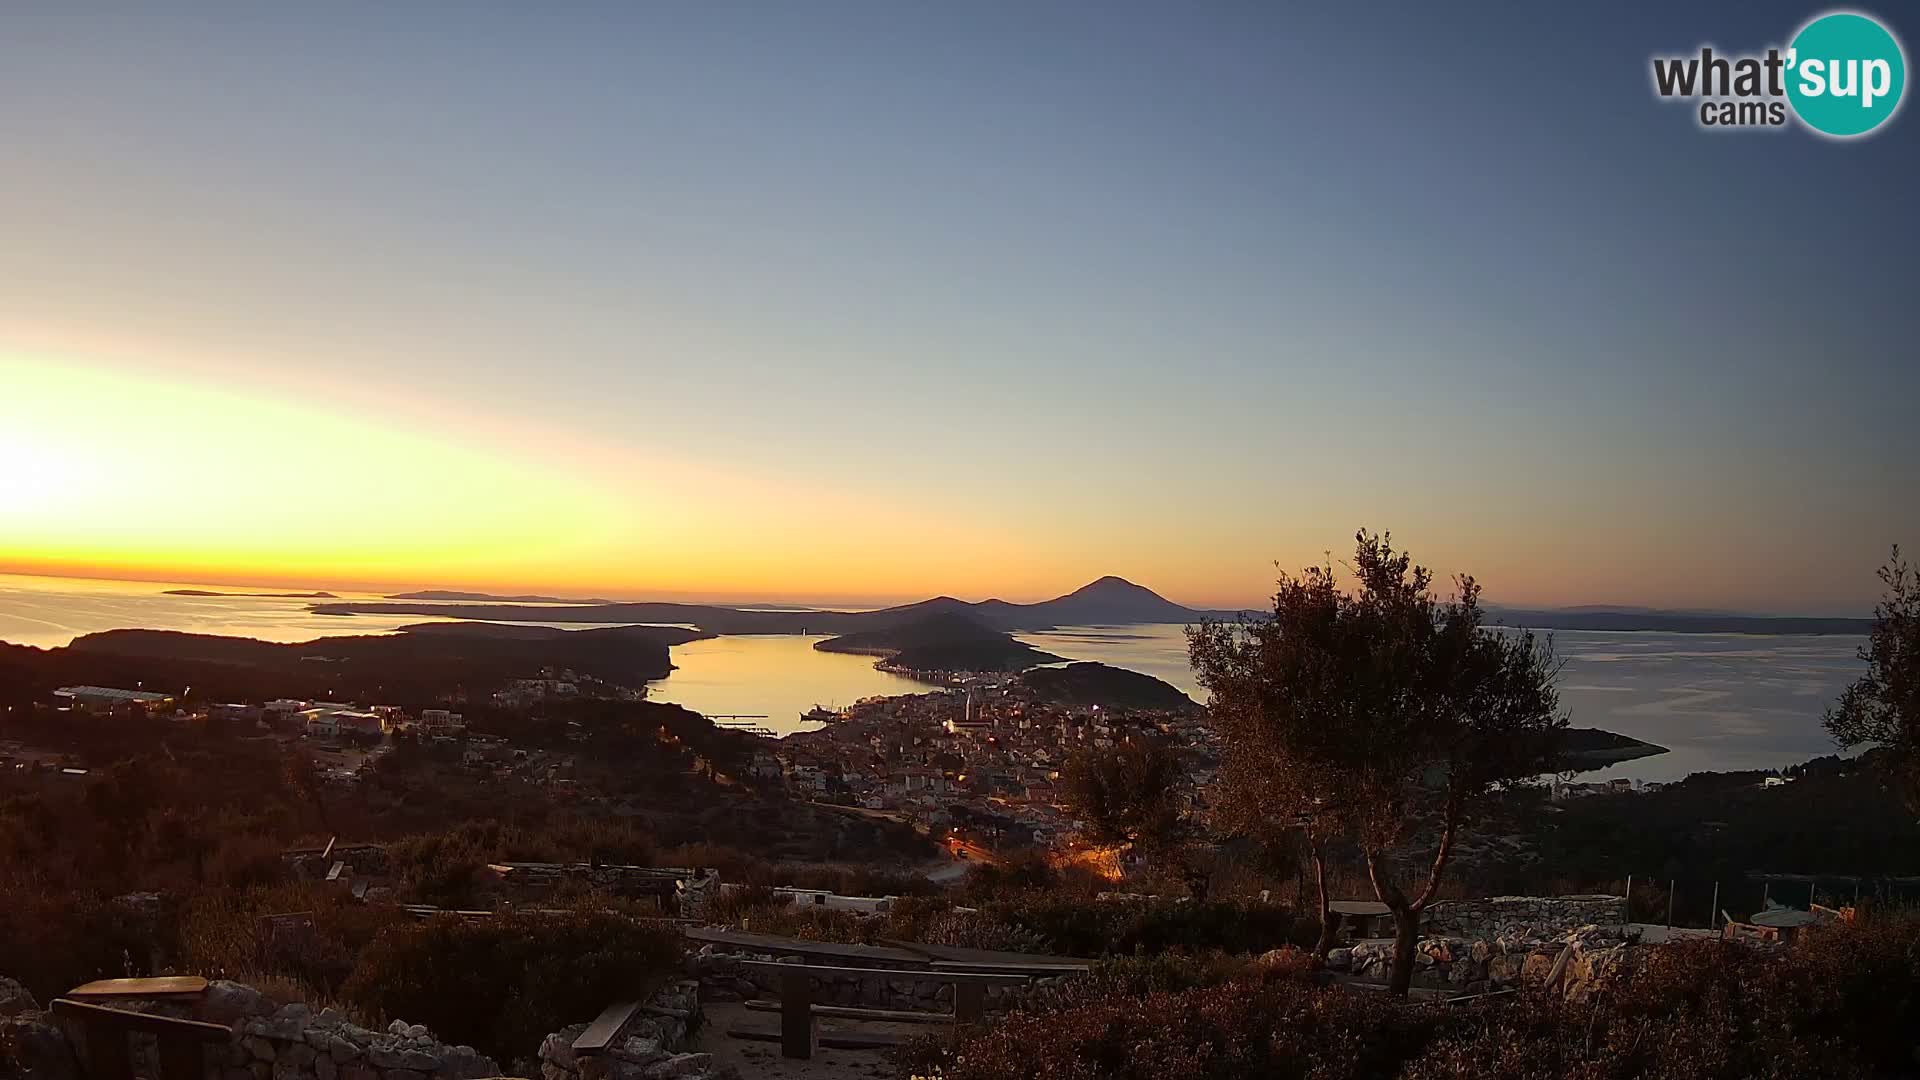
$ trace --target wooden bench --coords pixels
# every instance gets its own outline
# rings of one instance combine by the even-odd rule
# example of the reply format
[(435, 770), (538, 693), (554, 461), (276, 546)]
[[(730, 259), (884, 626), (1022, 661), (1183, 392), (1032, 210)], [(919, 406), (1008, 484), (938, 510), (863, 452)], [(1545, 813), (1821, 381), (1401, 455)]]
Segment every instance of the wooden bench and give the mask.
[(62, 1023), (79, 1029), (88, 1080), (131, 1080), (135, 1077), (128, 1035), (137, 1032), (153, 1035), (158, 1043), (160, 1080), (204, 1080), (205, 1061), (204, 1046), (209, 1043), (227, 1043), (233, 1031), (222, 1025), (123, 1011), (60, 997), (52, 1002), (52, 1012)]
[(194, 1000), (204, 995), (210, 984), (206, 978), (194, 976), (108, 979), (86, 983), (67, 992), (64, 996), (70, 999), (89, 1001), (111, 1000)]
[(640, 1011), (642, 1002), (636, 1000), (614, 1003), (606, 1008), (571, 1044), (575, 1055), (591, 1057), (601, 1054), (617, 1042), (625, 1028)]
[[(779, 1010), (781, 1017), (780, 1039), (784, 1058), (810, 1059), (815, 1044), (814, 1019), (816, 1015), (875, 1021), (892, 1021), (897, 1011), (830, 1006), (834, 1013), (818, 1012), (812, 998), (812, 984), (815, 977), (828, 976), (938, 983), (955, 987), (953, 1013), (927, 1014), (956, 1024), (977, 1023), (984, 1016), (985, 990), (990, 985), (1027, 985), (1031, 976), (1024, 974), (938, 969), (903, 970), (782, 963), (774, 961), (744, 961), (743, 966), (750, 969), (777, 972), (781, 975)], [(739, 1038), (765, 1038), (767, 1033), (735, 1028), (728, 1033)], [(845, 1041), (837, 1037), (821, 1043), (829, 1046)]]

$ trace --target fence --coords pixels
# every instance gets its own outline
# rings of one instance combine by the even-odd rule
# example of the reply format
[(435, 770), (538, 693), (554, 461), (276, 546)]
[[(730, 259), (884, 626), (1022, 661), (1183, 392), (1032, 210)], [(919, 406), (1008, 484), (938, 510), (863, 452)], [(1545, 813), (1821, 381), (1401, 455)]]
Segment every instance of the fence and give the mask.
[(1835, 875), (1756, 873), (1727, 881), (1700, 878), (1633, 876), (1623, 886), (1629, 921), (1685, 928), (1717, 929), (1729, 918), (1742, 922), (1771, 906), (1810, 910), (1812, 906), (1866, 910), (1878, 907), (1909, 908), (1920, 905), (1920, 877), (1863, 878)]

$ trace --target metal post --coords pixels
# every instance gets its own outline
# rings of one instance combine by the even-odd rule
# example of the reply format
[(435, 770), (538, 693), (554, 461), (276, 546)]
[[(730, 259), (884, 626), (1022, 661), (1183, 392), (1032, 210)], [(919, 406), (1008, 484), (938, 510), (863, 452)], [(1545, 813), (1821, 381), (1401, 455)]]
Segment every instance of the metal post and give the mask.
[(1673, 914), (1675, 883), (1675, 879), (1670, 879), (1666, 923), (1669, 930), (1673, 927)]
[(1809, 885), (1809, 891), (1808, 910), (1811, 912), (1816, 902), (1817, 878), (1815, 881), (1811, 881)]
[(1709, 918), (1709, 928), (1718, 929), (1717, 923), (1719, 908), (1718, 902), (1719, 884), (1716, 880), (1714, 884), (1712, 905), (1711, 903)]
[(1632, 898), (1633, 874), (1628, 875), (1626, 887), (1624, 921), (1628, 923), (1633, 923), (1632, 913)]
[(1770, 898), (1770, 880), (1763, 883), (1763, 902), (1761, 906), (1764, 911)]

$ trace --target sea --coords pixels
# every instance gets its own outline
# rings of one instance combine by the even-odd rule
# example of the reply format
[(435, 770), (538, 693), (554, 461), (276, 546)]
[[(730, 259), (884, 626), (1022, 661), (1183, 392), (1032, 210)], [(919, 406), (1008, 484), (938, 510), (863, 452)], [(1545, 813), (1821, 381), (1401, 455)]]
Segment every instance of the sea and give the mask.
[[(1857, 654), (1866, 639), (1850, 635), (1769, 636), (1561, 630), (1550, 635), (1555, 654), (1566, 661), (1558, 690), (1574, 726), (1602, 728), (1670, 748), (1668, 752), (1581, 774), (1583, 779), (1677, 780), (1693, 772), (1781, 768), (1834, 750), (1820, 723), (1824, 711), (1865, 668)], [(43, 647), (63, 646), (79, 635), (117, 628), (165, 629), (293, 642), (334, 635), (394, 632), (400, 626), (444, 617), (315, 614), (310, 599), (254, 595), (178, 596), (168, 589), (251, 594), (281, 591), (195, 584), (0, 575), (0, 641)], [(817, 635), (722, 636), (673, 647), (674, 673), (648, 685), (649, 697), (786, 734), (809, 727), (799, 716), (815, 706), (840, 707), (870, 696), (924, 692), (927, 684), (874, 669), (872, 658), (816, 651)], [(1096, 661), (1153, 675), (1203, 701), (1187, 662), (1184, 627), (1154, 624), (1113, 627), (1080, 626), (1016, 635), (1036, 647), (1070, 659)], [(342, 600), (379, 600), (379, 595), (331, 590)], [(541, 625), (578, 629), (605, 624), (542, 621)]]

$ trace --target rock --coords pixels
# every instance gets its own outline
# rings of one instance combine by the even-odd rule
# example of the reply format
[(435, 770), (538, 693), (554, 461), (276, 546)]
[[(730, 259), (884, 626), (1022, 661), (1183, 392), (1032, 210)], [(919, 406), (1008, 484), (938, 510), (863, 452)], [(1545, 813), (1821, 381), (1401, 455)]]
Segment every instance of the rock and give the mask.
[(429, 1031), (425, 1025), (415, 1024), (407, 1028), (405, 1033), (409, 1038), (416, 1039), (427, 1039), (431, 1038)]
[(1327, 955), (1326, 962), (1327, 967), (1333, 970), (1340, 971), (1348, 970), (1353, 966), (1354, 949), (1344, 947), (1331, 949)]
[(0, 1017), (18, 1016), (24, 1013), (40, 1011), (38, 1003), (31, 993), (19, 982), (10, 978), (0, 977)]
[(427, 1080), (427, 1074), (419, 1071), (401, 1068), (387, 1070), (383, 1075), (386, 1080)]
[(28, 1080), (74, 1080), (79, 1074), (79, 1064), (61, 1028), (41, 1019), (38, 1012), (31, 1014), (24, 1012), (0, 1020), (0, 1047), (10, 1048), (11, 1062), (6, 1054), (0, 1054), (0, 1062), (20, 1066)]
[(401, 1020), (393, 1020), (387, 1029), (388, 1033), (399, 1036), (407, 1036), (411, 1026)]
[(712, 1055), (708, 1053), (688, 1053), (676, 1055), (645, 1070), (646, 1080), (668, 1080), (668, 1078), (687, 1076), (708, 1071), (712, 1064)]
[(276, 1058), (276, 1053), (274, 1045), (269, 1039), (256, 1035), (244, 1036), (242, 1041), (250, 1055), (257, 1061), (266, 1062), (273, 1062)]
[(328, 1055), (336, 1065), (344, 1064), (361, 1055), (362, 1051), (359, 1046), (337, 1035), (328, 1038), (327, 1049)]
[(620, 1060), (639, 1065), (648, 1065), (657, 1061), (665, 1055), (658, 1040), (651, 1038), (629, 1037), (610, 1049), (609, 1053)]
[(341, 1067), (338, 1074), (338, 1080), (380, 1080), (380, 1074), (377, 1070), (362, 1064), (355, 1064)]
[(295, 1002), (280, 1007), (273, 1015), (276, 1020), (290, 1020), (305, 1028), (312, 1016), (311, 1009), (303, 1003)]
[(549, 1062), (543, 1062), (540, 1067), (540, 1072), (543, 1080), (572, 1080), (575, 1074), (559, 1067)]
[(296, 1068), (304, 1068), (313, 1065), (317, 1056), (315, 1048), (303, 1042), (279, 1049), (278, 1061), (290, 1064)]
[(367, 1060), (372, 1066), (387, 1070), (408, 1070), (430, 1072), (437, 1070), (441, 1063), (439, 1057), (428, 1051), (407, 1047), (391, 1047), (377, 1046), (368, 1051)]
[(329, 1007), (322, 1010), (311, 1022), (314, 1027), (331, 1030), (338, 1028), (346, 1023), (346, 1016), (335, 1008)]
[(1533, 983), (1542, 983), (1551, 972), (1556, 956), (1543, 951), (1528, 953), (1519, 972), (1522, 981)]
[(223, 1080), (254, 1080), (251, 1069), (244, 1067), (230, 1067), (222, 1072)]
[(302, 1023), (292, 1018), (277, 1018), (256, 1017), (240, 1021), (235, 1030), (245, 1035), (253, 1035), (272, 1040), (292, 1042), (302, 1040), (304, 1029)]
[(270, 1080), (307, 1080), (300, 1068), (283, 1059), (274, 1062), (271, 1067)]
[(337, 1080), (338, 1067), (330, 1055), (321, 1055), (314, 1061), (314, 1072), (317, 1080)]
[(552, 1063), (561, 1068), (571, 1070), (579, 1067), (571, 1044), (588, 1028), (586, 1024), (570, 1025), (548, 1035), (541, 1044), (538, 1055), (541, 1060)]

